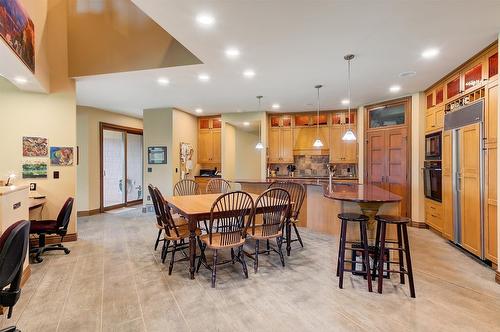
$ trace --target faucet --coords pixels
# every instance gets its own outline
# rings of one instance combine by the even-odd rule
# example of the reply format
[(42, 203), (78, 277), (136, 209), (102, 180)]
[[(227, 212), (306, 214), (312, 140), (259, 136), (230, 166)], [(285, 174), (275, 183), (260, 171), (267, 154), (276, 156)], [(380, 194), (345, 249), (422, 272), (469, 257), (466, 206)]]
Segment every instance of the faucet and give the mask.
[(329, 172), (329, 191), (333, 190), (332, 189), (333, 182), (333, 178), (336, 174), (337, 169), (337, 165), (333, 164), (329, 164), (328, 163), (327, 168)]

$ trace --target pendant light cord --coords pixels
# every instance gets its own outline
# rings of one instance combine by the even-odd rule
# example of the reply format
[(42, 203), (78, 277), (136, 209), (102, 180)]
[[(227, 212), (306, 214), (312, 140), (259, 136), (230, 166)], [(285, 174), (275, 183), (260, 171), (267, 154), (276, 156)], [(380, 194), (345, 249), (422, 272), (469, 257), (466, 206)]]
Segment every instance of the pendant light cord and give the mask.
[(351, 120), (350, 116), (351, 106), (351, 81), (350, 83), (351, 75), (351, 61), (349, 58), (348, 63), (348, 103), (348, 122), (349, 120), (348, 128), (351, 129)]
[(317, 87), (317, 139), (319, 139), (319, 121), (320, 103), (320, 87)]

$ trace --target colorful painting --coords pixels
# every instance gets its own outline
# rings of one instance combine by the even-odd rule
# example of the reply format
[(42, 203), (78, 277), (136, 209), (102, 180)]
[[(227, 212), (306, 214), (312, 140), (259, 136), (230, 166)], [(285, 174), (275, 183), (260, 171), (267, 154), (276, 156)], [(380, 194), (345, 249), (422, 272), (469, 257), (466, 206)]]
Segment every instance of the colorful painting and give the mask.
[(33, 73), (35, 72), (35, 38), (34, 25), (32, 21), (29, 17), (26, 11), (22, 6), (19, 0), (0, 0), (0, 35), (11, 48)]
[(48, 154), (48, 142), (47, 138), (37, 137), (23, 137), (23, 156), (28, 157), (46, 157)]
[(50, 155), (51, 165), (64, 166), (68, 166), (73, 165), (73, 148), (71, 147), (50, 147)]
[(45, 163), (26, 163), (22, 165), (22, 176), (24, 179), (31, 178), (47, 178), (47, 164)]

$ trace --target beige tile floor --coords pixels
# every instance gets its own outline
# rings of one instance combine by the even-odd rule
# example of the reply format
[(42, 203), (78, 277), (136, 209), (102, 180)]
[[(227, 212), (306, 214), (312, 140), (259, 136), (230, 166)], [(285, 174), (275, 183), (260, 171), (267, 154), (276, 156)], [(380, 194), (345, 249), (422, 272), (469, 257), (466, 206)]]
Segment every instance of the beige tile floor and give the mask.
[(166, 266), (159, 262), (159, 253), (152, 249), (156, 231), (153, 215), (145, 215), (137, 210), (120, 214), (107, 214), (78, 219), (79, 242), (68, 244), (72, 251), (67, 257), (59, 253), (49, 253), (43, 263), (32, 266), (33, 273), (25, 288), (11, 320), (1, 318), (0, 327), (16, 322), (21, 331), (264, 331), (471, 331), (500, 331), (500, 285), (495, 284), (493, 271), (477, 263), (428, 230), (410, 229), (417, 297), (411, 300), (407, 287), (399, 285), (397, 277), (385, 282), (384, 294), (368, 293), (363, 278), (347, 276), (344, 290), (338, 289), (335, 269), (338, 244), (337, 238), (301, 230), (306, 244), (304, 249), (294, 248), (285, 268), (280, 267), (278, 256), (261, 257), (259, 274), (254, 274), (251, 268), (249, 279), (243, 279), (239, 265), (221, 267), (218, 274), (217, 289), (210, 289), (210, 272), (203, 269), (194, 281), (187, 278), (187, 262), (176, 263), (172, 277), (168, 275)]

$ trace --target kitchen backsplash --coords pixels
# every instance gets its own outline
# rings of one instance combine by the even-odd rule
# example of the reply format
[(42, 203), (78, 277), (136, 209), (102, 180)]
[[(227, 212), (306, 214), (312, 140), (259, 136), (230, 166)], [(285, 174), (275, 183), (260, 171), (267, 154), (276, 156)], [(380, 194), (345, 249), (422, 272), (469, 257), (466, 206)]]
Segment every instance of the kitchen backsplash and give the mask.
[[(294, 156), (294, 164), (296, 168), (294, 174), (295, 177), (305, 177), (309, 176), (314, 177), (328, 177), (329, 173), (328, 171), (329, 157), (330, 156), (324, 155), (317, 156), (302, 155), (298, 156)], [(351, 174), (356, 177), (356, 165), (346, 164), (337, 164), (337, 176), (348, 176)], [(275, 170), (279, 166), (279, 171), (275, 174), (278, 176), (288, 176), (287, 164), (269, 164), (270, 170)]]

